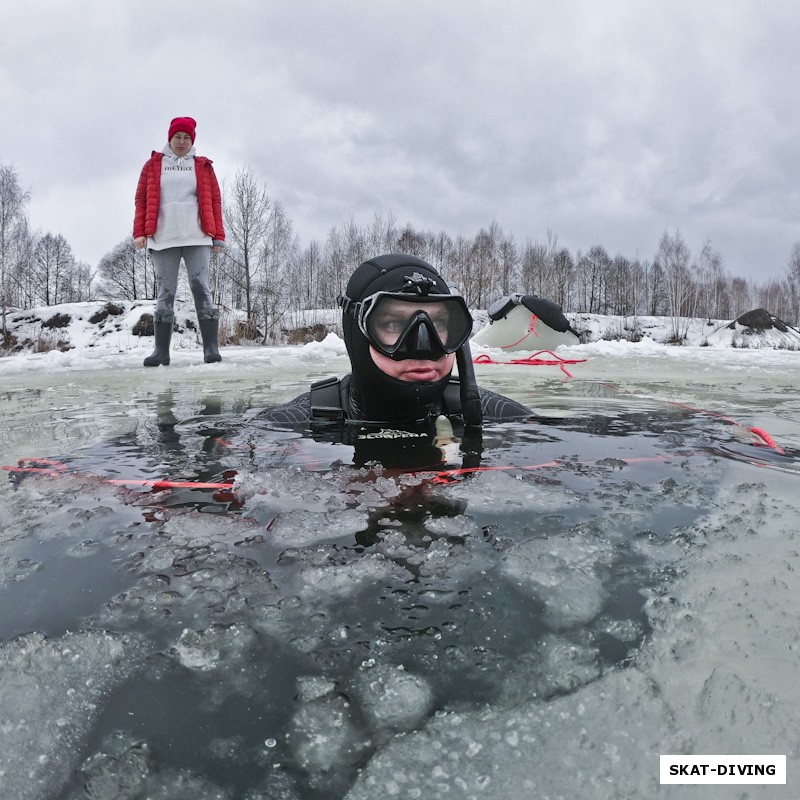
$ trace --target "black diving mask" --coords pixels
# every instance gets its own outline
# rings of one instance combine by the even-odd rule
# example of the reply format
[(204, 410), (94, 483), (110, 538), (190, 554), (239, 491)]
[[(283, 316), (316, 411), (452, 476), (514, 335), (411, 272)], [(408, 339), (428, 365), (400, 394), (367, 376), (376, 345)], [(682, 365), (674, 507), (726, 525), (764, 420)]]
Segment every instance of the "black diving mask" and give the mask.
[(361, 331), (375, 349), (394, 360), (414, 359), (427, 360), (438, 360), (444, 356), (458, 351), (468, 339), (472, 331), (473, 320), (462, 295), (428, 294), (412, 294), (401, 292), (377, 292), (356, 303), (346, 297), (339, 297), (339, 303), (346, 312), (354, 316)]

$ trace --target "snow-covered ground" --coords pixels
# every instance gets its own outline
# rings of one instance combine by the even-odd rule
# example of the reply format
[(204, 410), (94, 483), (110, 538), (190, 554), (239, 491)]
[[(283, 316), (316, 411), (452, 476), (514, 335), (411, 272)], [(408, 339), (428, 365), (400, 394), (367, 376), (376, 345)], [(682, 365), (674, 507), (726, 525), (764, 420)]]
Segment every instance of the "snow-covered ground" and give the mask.
[[(50, 369), (62, 365), (74, 368), (82, 359), (97, 367), (98, 360), (125, 353), (149, 354), (152, 349), (152, 302), (96, 301), (44, 307), (8, 313), (9, 336), (0, 364), (0, 372), (13, 368), (7, 359), (22, 359), (28, 369), (45, 362)], [(566, 314), (584, 344), (605, 341), (623, 341), (648, 345), (673, 343), (677, 331), (682, 341), (681, 346), (697, 347), (800, 350), (800, 331), (790, 328), (784, 332), (775, 327), (757, 331), (730, 320), (683, 319), (675, 320), (665, 317), (627, 317), (584, 314)], [(317, 310), (292, 315), (285, 320), (282, 328), (288, 341), (292, 330), (303, 328), (321, 338), (328, 332), (339, 333), (340, 312), (332, 310)], [(201, 349), (201, 342), (192, 305), (179, 301), (176, 305), (176, 327), (171, 346), (173, 351)], [(252, 342), (237, 346), (226, 344), (232, 337), (237, 321), (242, 319), (242, 313), (228, 312), (221, 319), (221, 341), (230, 356), (234, 350), (244, 350), (251, 358), (260, 346)], [(475, 331), (482, 329), (489, 322), (485, 311), (474, 311)], [(26, 357), (37, 354), (33, 360)]]

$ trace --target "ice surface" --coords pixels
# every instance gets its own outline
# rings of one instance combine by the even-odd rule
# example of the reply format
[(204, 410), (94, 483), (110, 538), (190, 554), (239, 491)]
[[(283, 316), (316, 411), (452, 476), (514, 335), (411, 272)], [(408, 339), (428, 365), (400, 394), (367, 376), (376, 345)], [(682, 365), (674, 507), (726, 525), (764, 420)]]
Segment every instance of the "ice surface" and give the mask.
[(207, 780), (186, 770), (158, 769), (157, 760), (147, 743), (117, 732), (104, 743), (104, 747), (85, 760), (80, 769), (84, 789), (75, 793), (69, 800), (219, 800), (233, 800), (232, 794)]
[(137, 637), (100, 632), (69, 633), (53, 642), (38, 634), (28, 634), (0, 646), (0, 784), (4, 800), (27, 800), (53, 797), (64, 786), (77, 765), (76, 760), (107, 695), (142, 665), (143, 642)]
[(173, 651), (183, 666), (203, 672), (219, 669), (224, 663), (225, 668), (234, 671), (236, 662), (241, 663), (246, 653), (254, 647), (255, 632), (245, 626), (233, 624), (229, 625), (216, 624), (203, 631), (184, 629)]
[(609, 544), (578, 535), (559, 535), (547, 538), (530, 539), (515, 546), (506, 554), (502, 568), (504, 573), (523, 591), (541, 599), (546, 606), (546, 622), (552, 630), (562, 630), (586, 624), (599, 615), (608, 593), (603, 584), (603, 570), (614, 564), (614, 552)]
[(523, 654), (514, 661), (504, 678), (500, 703), (507, 706), (536, 699), (546, 700), (559, 695), (566, 694), (598, 679), (602, 673), (598, 648), (590, 642), (574, 641), (559, 635), (550, 633), (544, 635), (530, 653)]
[(116, 733), (106, 741), (102, 750), (91, 755), (81, 766), (81, 775), (84, 785), (86, 798), (93, 800), (106, 800), (111, 797), (120, 800), (134, 800), (141, 795), (150, 774), (154, 770), (153, 756), (146, 742), (137, 741), (131, 737), (121, 733)]
[[(786, 798), (789, 786), (658, 786), (658, 755), (664, 753), (786, 753), (790, 764), (797, 763), (800, 708), (794, 698), (800, 675), (796, 610), (800, 605), (800, 588), (792, 576), (798, 566), (797, 503), (784, 501), (793, 477), (771, 475), (772, 486), (724, 483), (705, 515), (685, 534), (694, 544), (675, 565), (682, 575), (652, 594), (648, 607), (653, 632), (629, 668), (602, 671), (585, 628), (573, 634), (548, 634), (505, 675), (501, 700), (481, 711), (438, 713), (421, 730), (390, 741), (368, 762), (346, 800), (365, 800), (371, 797), (518, 800), (579, 797), (583, 799), (662, 797), (678, 800)], [(573, 564), (590, 565), (605, 558), (603, 547), (579, 547)], [(629, 636), (610, 620), (601, 616), (594, 626)], [(568, 538), (554, 544), (553, 552), (563, 557), (564, 546), (578, 544)]]
[[(273, 603), (278, 599), (277, 591), (267, 572), (235, 547), (209, 541), (200, 546), (192, 547), (162, 539), (152, 550), (132, 554), (131, 561), (137, 561), (142, 578), (110, 601), (98, 614), (97, 623), (108, 626), (137, 626), (140, 621), (146, 621), (154, 633), (160, 629), (172, 635), (185, 629), (202, 630), (215, 623), (227, 624), (241, 618), (248, 606)], [(251, 530), (249, 526), (237, 528), (235, 523), (221, 521), (226, 536), (239, 537)], [(183, 517), (186, 533), (211, 524), (209, 520)]]
[[(799, 685), (796, 475), (704, 455), (649, 469), (624, 462), (625, 446), (634, 454), (671, 443), (658, 431), (634, 437), (486, 429), (489, 463), (537, 463), (559, 455), (561, 468), (521, 472), (501, 469), (432, 484), (429, 478), (355, 469), (344, 463), (275, 466), (283, 454), (257, 451), (252, 472), (238, 463), (237, 493), (242, 506), (206, 514), (171, 506), (171, 493), (129, 493), (98, 480), (68, 476), (6, 484), (0, 505), (0, 574), (5, 592), (36, 588), (53, 567), (62, 568), (59, 587), (74, 590), (62, 603), (91, 632), (28, 641), (37, 654), (24, 670), (7, 641), (0, 652), (0, 688), (13, 682), (12, 703), (0, 705), (1, 764), (23, 764), (51, 797), (78, 768), (74, 793), (61, 799), (223, 798), (225, 800), (352, 798), (743, 798), (743, 793), (657, 788), (657, 753), (684, 752), (787, 752), (796, 765)], [(596, 383), (559, 385), (559, 396), (605, 402), (609, 374), (639, 384), (650, 392), (674, 384), (676, 395), (693, 397), (697, 387), (685, 379), (688, 363), (707, 396), (763, 413), (796, 436), (792, 353), (724, 353), (724, 369), (706, 351), (693, 356), (654, 345), (582, 346)], [(248, 371), (255, 376), (267, 361), (235, 353), (214, 373), (180, 365), (155, 383), (175, 383), (178, 414), (220, 377), (226, 389)], [(197, 433), (215, 420), (187, 422), (174, 442), (140, 439), (167, 466), (185, 459), (192, 468), (204, 442)], [(519, 397), (547, 401), (555, 390), (515, 367), (492, 380)], [(159, 724), (139, 714), (138, 729), (125, 729), (127, 703), (159, 698), (176, 709)], [(82, 584), (64, 587), (64, 565), (96, 589), (98, 579), (111, 576), (115, 585), (84, 610), (70, 601), (83, 597)], [(125, 393), (141, 381), (139, 356), (118, 375), (105, 368), (99, 384), (122, 380)], [(275, 367), (298, 370), (298, 351), (273, 353)], [(88, 636), (81, 674), (64, 654)], [(618, 398), (615, 413), (632, 405), (650, 415), (654, 400)], [(748, 800), (786, 800), (768, 787), (747, 789)], [(117, 663), (102, 644), (109, 637), (129, 642)], [(79, 358), (50, 357), (79, 380)], [(185, 751), (172, 764), (169, 738), (186, 736)], [(740, 379), (760, 376), (760, 390), (743, 397)], [(214, 452), (220, 471), (238, 450)], [(35, 785), (13, 774), (12, 790)], [(327, 362), (303, 355), (321, 373)], [(273, 399), (274, 386), (253, 389)], [(584, 463), (583, 444), (596, 449)]]
[(236, 477), (235, 491), (238, 497), (253, 506), (279, 501), (281, 511), (298, 509), (321, 512), (344, 509), (357, 503), (361, 507), (383, 504), (400, 494), (404, 486), (422, 483), (421, 479), (413, 476), (383, 477), (378, 473), (358, 473), (349, 468), (319, 472), (299, 467), (284, 467), (279, 469), (272, 468)]
[(367, 585), (378, 585), (403, 583), (412, 577), (410, 572), (379, 554), (368, 554), (357, 560), (344, 565), (308, 566), (301, 571), (301, 579), (304, 584), (301, 588), (301, 595), (306, 597), (309, 601), (326, 606), (346, 597), (351, 597)]
[(475, 474), (469, 482), (453, 487), (451, 495), (456, 498), (462, 498), (468, 502), (471, 514), (489, 511), (501, 511), (505, 514), (520, 512), (532, 515), (543, 512), (552, 513), (569, 504), (573, 494), (566, 488), (553, 491), (552, 487), (540, 486), (528, 480), (522, 481), (523, 470), (512, 470), (489, 471)]
[[(625, 717), (654, 709), (656, 725), (668, 725), (670, 709), (647, 695), (650, 680), (604, 674), (595, 634), (601, 632), (635, 643), (643, 631), (635, 623), (603, 615), (620, 555), (619, 528), (633, 525), (640, 511), (666, 497), (662, 487), (643, 488), (612, 525), (597, 518), (597, 497), (553, 492), (528, 476), (523, 480), (503, 472), (480, 474), (472, 481), (419, 495), (420, 479), (356, 481), (344, 473), (304, 473), (301, 489), (313, 499), (313, 508), (302, 508), (291, 481), (251, 482), (241, 518), (163, 509), (145, 525), (142, 506), (132, 505), (130, 516), (114, 522), (120, 558), (132, 582), (97, 615), (96, 623), (122, 630), (146, 625), (150, 636), (181, 666), (204, 680), (213, 675), (206, 698), (210, 708), (237, 694), (250, 694), (254, 703), (266, 701), (252, 686), (253, 658), (267, 637), (303, 656), (314, 656), (328, 673), (300, 680), (295, 710), (284, 732), (286, 751), (308, 787), (342, 796), (365, 758), (370, 761), (352, 791), (385, 789), (388, 796), (435, 796), (447, 785), (451, 796), (512, 797), (512, 787), (525, 787), (536, 796), (578, 790), (590, 797), (617, 779), (608, 766), (579, 771), (576, 765), (600, 746), (595, 739), (611, 720), (594, 718), (593, 709), (611, 693), (615, 704), (628, 695)], [(416, 652), (418, 667), (475, 676), (495, 675), (497, 702), (482, 712), (462, 712), (455, 732), (445, 724), (452, 711), (434, 716), (436, 691), (429, 677), (390, 660), (371, 660), (354, 669), (354, 652), (368, 640), (376, 657), (415, 652), (406, 645), (353, 616), (355, 599), (402, 592), (381, 611), (387, 626), (404, 603), (421, 614), (446, 614), (444, 632), (462, 630), (485, 644), (506, 635), (492, 616), (496, 586), (485, 586), (488, 574), (507, 581), (523, 595), (543, 604), (547, 632), (514, 659), (467, 642)], [(106, 780), (122, 782), (120, 790), (160, 797), (225, 797), (230, 793), (198, 774), (154, 766), (145, 740), (132, 740), (115, 755), (100, 750), (83, 767), (99, 794)], [(585, 507), (582, 524), (543, 535), (505, 527), (502, 537), (486, 536), (478, 521), (502, 520), (503, 499), (521, 491), (537, 508), (546, 509), (545, 498)], [(575, 769), (564, 782), (535, 775), (562, 751), (535, 738), (535, 756), (524, 749), (539, 728), (558, 738), (573, 736), (576, 724), (587, 731), (559, 762)], [(658, 748), (658, 736), (651, 728), (649, 736), (615, 734), (606, 745), (635, 760)], [(102, 527), (101, 494), (85, 509), (65, 492), (57, 524), (77, 518)], [(273, 796), (293, 798), (297, 789), (281, 770), (271, 773)], [(428, 767), (405, 749), (424, 734), (427, 750), (442, 757)], [(712, 707), (738, 689), (735, 681), (705, 687)], [(661, 543), (644, 538), (636, 547), (656, 564)], [(368, 527), (374, 528), (372, 546), (363, 551), (350, 545)], [(77, 527), (67, 549), (92, 549)], [(443, 504), (440, 516), (421, 512), (423, 499)], [(286, 500), (288, 508), (269, 520), (269, 504)], [(676, 485), (684, 503), (697, 499), (692, 489)], [(402, 752), (400, 776), (390, 760), (396, 747)], [(104, 488), (109, 508), (120, 499)], [(752, 703), (756, 711), (765, 698), (757, 692)], [(467, 598), (463, 587), (478, 586)]]
[[(239, 800), (232, 790), (224, 789), (205, 778), (185, 770), (159, 769), (157, 757), (147, 743), (120, 732), (115, 732), (104, 741), (103, 746), (84, 761), (80, 769), (80, 780), (84, 787), (70, 795), (69, 800)], [(242, 800), (301, 800), (291, 781), (284, 772), (271, 772), (240, 796)], [(235, 752), (229, 752), (228, 757), (235, 758)], [(232, 749), (239, 743), (233, 742)]]
[(385, 665), (368, 666), (358, 673), (354, 681), (353, 691), (358, 701), (363, 714), (368, 721), (373, 731), (390, 734), (413, 730), (421, 724), (433, 708), (434, 698), (433, 690), (428, 681), (421, 676), (407, 672), (402, 665)]
[[(366, 529), (368, 515), (365, 510), (346, 510), (323, 513), (299, 509), (279, 512), (269, 526), (269, 539), (272, 544), (283, 547), (303, 547), (331, 539), (352, 539), (358, 531)], [(251, 504), (247, 510), (257, 508), (256, 504)]]
[[(5, 545), (21, 538), (44, 534), (49, 538), (72, 539), (79, 533), (81, 539), (111, 539), (117, 531), (132, 522), (141, 520), (142, 512), (133, 505), (138, 496), (95, 477), (66, 472), (56, 479), (49, 475), (29, 475), (21, 482), (17, 491), (7, 498), (7, 510), (12, 510), (8, 523), (0, 532), (0, 541)], [(40, 531), (39, 509), (48, 508), (48, 524)]]
[(725, 487), (697, 528), (703, 545), (686, 565), (686, 574), (671, 588), (668, 597), (655, 597), (648, 607), (655, 630), (639, 661), (647, 668), (687, 734), (691, 735), (694, 751), (704, 753), (784, 753), (794, 763), (800, 755), (800, 710), (794, 689), (800, 684), (800, 630), (797, 623), (797, 610), (800, 606), (800, 586), (794, 575), (800, 566), (798, 521), (800, 506), (785, 493), (774, 491), (787, 476), (771, 476), (770, 485), (735, 484)]
[[(372, 800), (376, 797), (404, 798), (522, 800), (553, 798), (629, 798), (633, 800), (656, 796), (658, 789), (657, 770), (640, 769), (643, 764), (658, 763), (658, 755), (665, 747), (678, 748), (683, 743), (670, 718), (669, 711), (642, 674), (634, 670), (609, 673), (604, 681), (591, 684), (571, 694), (546, 703), (528, 702), (509, 710), (497, 707), (466, 713), (442, 713), (433, 719), (420, 731), (393, 739), (366, 767), (347, 796), (347, 800)], [(626, 725), (619, 725), (619, 708), (626, 707)]]
[(305, 774), (310, 786), (328, 788), (332, 795), (343, 792), (356, 767), (378, 742), (383, 742), (399, 733), (410, 731), (422, 724), (433, 708), (433, 690), (423, 677), (405, 671), (401, 665), (365, 663), (346, 687), (338, 687), (336, 683), (317, 676), (302, 677), (298, 680), (297, 707), (286, 733), (287, 744), (296, 764)]
[(349, 700), (342, 694), (332, 691), (319, 696), (303, 701), (292, 719), (287, 734), (289, 747), (297, 764), (307, 775), (311, 785), (320, 787), (328, 783), (341, 792), (342, 781), (346, 779), (351, 769), (359, 762), (369, 746), (370, 740)]

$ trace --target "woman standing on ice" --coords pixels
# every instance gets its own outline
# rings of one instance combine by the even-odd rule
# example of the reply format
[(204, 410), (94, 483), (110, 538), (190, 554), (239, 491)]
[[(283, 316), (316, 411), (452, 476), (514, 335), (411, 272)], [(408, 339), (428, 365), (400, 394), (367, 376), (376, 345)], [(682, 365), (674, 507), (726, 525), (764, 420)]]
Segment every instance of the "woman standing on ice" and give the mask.
[(205, 363), (221, 361), (218, 346), (219, 309), (214, 306), (209, 287), (210, 252), (223, 249), (225, 236), (222, 215), (221, 193), (210, 159), (196, 155), (194, 146), (196, 123), (192, 117), (177, 117), (170, 122), (167, 144), (161, 152), (154, 151), (142, 170), (136, 192), (133, 236), (136, 249), (148, 247), (156, 272), (157, 299), (154, 317), (155, 350), (144, 361), (145, 366), (169, 365), (170, 361), (169, 349), (174, 319), (174, 303), (181, 257), (186, 266), (203, 342)]

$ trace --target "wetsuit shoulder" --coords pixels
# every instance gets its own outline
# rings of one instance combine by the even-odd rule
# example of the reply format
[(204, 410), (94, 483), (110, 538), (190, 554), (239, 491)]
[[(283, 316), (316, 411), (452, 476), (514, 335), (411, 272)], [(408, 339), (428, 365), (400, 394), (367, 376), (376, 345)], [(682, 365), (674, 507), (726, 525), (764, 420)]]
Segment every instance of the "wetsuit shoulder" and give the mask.
[(351, 416), (348, 401), (349, 374), (340, 379), (329, 378), (314, 382), (311, 391), (302, 394), (287, 403), (264, 410), (257, 415), (257, 419), (278, 424), (294, 425), (311, 421), (312, 416), (318, 419), (328, 418), (331, 422), (340, 421)]
[(489, 421), (515, 420), (528, 419), (535, 416), (534, 412), (526, 406), (505, 396), (479, 386), (479, 392), (484, 420)]
[(307, 392), (298, 396), (287, 403), (266, 409), (258, 413), (257, 419), (278, 424), (286, 424), (291, 425), (306, 422), (310, 419), (311, 401), (311, 393)]

